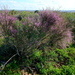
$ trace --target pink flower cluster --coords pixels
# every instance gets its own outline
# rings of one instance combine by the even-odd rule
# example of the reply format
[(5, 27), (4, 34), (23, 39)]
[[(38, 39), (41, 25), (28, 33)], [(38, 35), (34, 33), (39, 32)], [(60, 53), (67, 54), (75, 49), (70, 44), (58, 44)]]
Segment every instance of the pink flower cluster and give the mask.
[(9, 15), (7, 11), (2, 11), (4, 12), (0, 13), (0, 24), (2, 27), (5, 34), (9, 29), (11, 33), (11, 34), (15, 34), (17, 32), (13, 29), (10, 28), (13, 26), (13, 25), (16, 19), (14, 16)]
[(25, 17), (23, 22), (22, 23), (23, 25), (27, 25), (32, 26), (30, 25), (40, 26), (41, 22), (40, 24), (40, 20), (35, 20), (35, 18), (34, 17), (30, 18), (32, 17)]
[(45, 32), (49, 32), (51, 40), (50, 38), (50, 40), (53, 46), (54, 45), (55, 45), (59, 48), (66, 48), (66, 46), (68, 46), (72, 41), (72, 37), (70, 29), (65, 26), (68, 24), (62, 17), (59, 17), (62, 15), (58, 15), (58, 13), (47, 10), (43, 11), (42, 10), (39, 14), (41, 19), (41, 24), (40, 24), (42, 28), (43, 31)]
[(16, 19), (15, 17), (11, 16), (4, 12), (2, 13), (0, 13), (0, 24), (3, 24), (1, 25), (6, 24), (8, 25), (13, 24)]

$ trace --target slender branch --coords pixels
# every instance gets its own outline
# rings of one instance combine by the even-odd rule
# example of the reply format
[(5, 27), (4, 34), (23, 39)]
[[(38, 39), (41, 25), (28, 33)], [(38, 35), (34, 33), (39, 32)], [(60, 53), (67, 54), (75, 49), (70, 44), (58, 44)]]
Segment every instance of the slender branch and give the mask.
[(5, 64), (0, 66), (0, 71), (2, 71), (11, 59), (17, 55), (19, 55), (17, 53), (15, 54), (10, 58), (7, 60)]
[(13, 45), (16, 49), (18, 55), (20, 56), (19, 51), (15, 45)]
[(32, 71), (31, 67), (28, 66), (29, 69), (32, 73), (32, 75), (33, 75), (33, 70)]
[(15, 54), (10, 58), (8, 60), (4, 65), (5, 67), (6, 65), (11, 59), (17, 55), (17, 53)]

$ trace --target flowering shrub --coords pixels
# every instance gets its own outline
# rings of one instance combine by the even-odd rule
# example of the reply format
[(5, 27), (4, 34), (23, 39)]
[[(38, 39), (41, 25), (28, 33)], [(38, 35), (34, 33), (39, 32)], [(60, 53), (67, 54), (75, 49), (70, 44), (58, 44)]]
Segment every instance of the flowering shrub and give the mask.
[(59, 15), (55, 14), (57, 13), (51, 12), (48, 10), (44, 10), (46, 11), (42, 11), (39, 13), (41, 20), (41, 26), (44, 27), (45, 31), (47, 29), (48, 31), (48, 27), (49, 28), (53, 25), (57, 23), (55, 22), (59, 23), (58, 22), (61, 18), (57, 16)]
[(57, 15), (59, 14), (48, 10), (44, 10), (46, 11), (41, 11), (39, 14), (41, 19), (41, 23), (40, 27), (41, 27), (43, 32), (47, 32), (47, 34), (49, 34), (48, 38), (49, 36), (49, 40), (46, 42), (49, 42), (51, 46), (52, 44), (53, 48), (55, 46), (58, 48), (66, 48), (67, 45), (68, 47), (69, 43), (70, 45), (72, 41), (72, 37), (70, 29), (71, 30), (69, 27), (68, 29), (66, 25), (69, 24), (59, 15)]
[(18, 20), (13, 16), (9, 15), (7, 11), (6, 11), (2, 13), (0, 13), (0, 25), (1, 25), (3, 30), (6, 35), (11, 36), (8, 38), (13, 38), (13, 41), (15, 41), (10, 43), (13, 43), (18, 50), (22, 53), (25, 52), (25, 54), (28, 50), (30, 53), (30, 50), (35, 48), (39, 48), (40, 46), (43, 47), (42, 45), (45, 44), (46, 46), (46, 44), (50, 46), (50, 47), (65, 48), (71, 43), (72, 39), (71, 33), (70, 29), (66, 27), (67, 23), (67, 22), (56, 13), (48, 10), (43, 11), (39, 12), (39, 16), (38, 14), (34, 17), (35, 16), (31, 17), (32, 16), (26, 17), (22, 17), (24, 18), (20, 21)]
[(0, 13), (0, 25), (1, 25), (4, 32), (4, 33), (14, 39), (14, 44), (17, 48), (18, 50), (23, 51), (23, 52), (33, 48), (37, 48), (42, 45), (45, 44), (49, 45), (50, 47), (65, 48), (72, 42), (72, 38), (70, 29), (65, 26), (68, 24), (64, 19), (63, 21), (63, 19), (60, 15), (54, 12), (47, 10), (39, 12), (39, 16), (37, 13), (37, 15), (32, 17), (33, 16), (26, 17), (22, 17), (24, 18), (20, 21), (18, 20), (13, 16), (9, 15), (7, 11), (6, 11), (2, 13)]
[(12, 30), (12, 26), (14, 23), (16, 19), (15, 17), (9, 15), (8, 12), (9, 11), (5, 11), (1, 13), (0, 14), (0, 24), (3, 30), (3, 34), (4, 32), (6, 36), (9, 32), (9, 28), (11, 32), (15, 30)]

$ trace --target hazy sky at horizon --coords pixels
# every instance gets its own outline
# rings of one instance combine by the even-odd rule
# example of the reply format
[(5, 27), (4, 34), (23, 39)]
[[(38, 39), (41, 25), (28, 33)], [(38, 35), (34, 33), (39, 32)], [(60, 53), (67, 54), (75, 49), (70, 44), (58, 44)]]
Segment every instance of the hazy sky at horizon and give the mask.
[(61, 10), (75, 10), (75, 0), (3, 0), (1, 1), (0, 2), (0, 9), (3, 9), (4, 7), (4, 5), (7, 9), (18, 10), (35, 10), (48, 9)]

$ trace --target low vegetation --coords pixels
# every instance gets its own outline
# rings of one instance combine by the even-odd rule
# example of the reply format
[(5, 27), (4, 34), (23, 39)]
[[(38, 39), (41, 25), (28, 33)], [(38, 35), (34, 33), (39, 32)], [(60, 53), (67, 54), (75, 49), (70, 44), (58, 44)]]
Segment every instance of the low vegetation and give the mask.
[(12, 10), (13, 11), (5, 11), (7, 10), (0, 12), (0, 25), (1, 31), (0, 29), (1, 34), (0, 39), (0, 74), (3, 75), (21, 75), (21, 70), (25, 70), (25, 71), (34, 75), (35, 72), (36, 74), (37, 75), (75, 75), (75, 55), (75, 47), (74, 49), (75, 41), (75, 34), (74, 36), (75, 30), (75, 23), (74, 21), (75, 17), (72, 17), (75, 13), (58, 12), (54, 11), (46, 10), (32, 12), (22, 11), (20, 12)]

